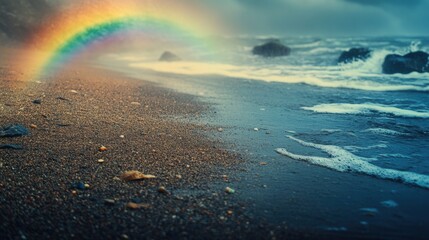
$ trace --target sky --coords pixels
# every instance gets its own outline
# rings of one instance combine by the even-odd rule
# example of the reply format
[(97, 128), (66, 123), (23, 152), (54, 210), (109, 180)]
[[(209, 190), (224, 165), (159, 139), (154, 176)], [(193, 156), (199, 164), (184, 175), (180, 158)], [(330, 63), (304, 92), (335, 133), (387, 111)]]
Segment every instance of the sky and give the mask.
[(429, 16), (429, 0), (215, 0), (204, 0), (223, 16), (227, 21), (236, 25), (235, 30), (244, 34), (269, 34), (292, 35), (338, 35), (349, 36), (362, 35), (366, 36), (373, 35), (429, 35), (427, 24)]
[[(206, 6), (233, 32), (228, 34), (241, 35), (266, 35), (289, 36), (334, 36), (429, 36), (429, 28), (427, 24), (429, 16), (429, 0), (170, 0), (174, 1), (187, 1), (191, 4), (201, 3)], [(72, 4), (70, 0), (0, 0), (0, 39), (5, 36), (12, 39), (25, 39), (26, 33), (31, 32), (32, 27), (47, 14), (51, 13), (52, 8), (59, 8)], [(155, 0), (135, 0), (139, 1), (157, 1)]]

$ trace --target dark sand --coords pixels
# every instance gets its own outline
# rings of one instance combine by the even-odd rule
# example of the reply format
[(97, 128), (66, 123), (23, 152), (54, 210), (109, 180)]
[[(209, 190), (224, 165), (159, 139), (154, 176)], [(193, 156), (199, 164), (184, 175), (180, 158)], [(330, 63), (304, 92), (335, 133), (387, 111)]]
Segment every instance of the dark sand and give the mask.
[[(4, 63), (0, 69), (0, 127), (12, 124), (21, 124), (30, 129), (31, 135), (17, 138), (0, 138), (0, 144), (23, 144), (24, 150), (0, 150), (0, 239), (93, 239), (212, 238), (220, 239), (255, 238), (293, 238), (314, 237), (308, 233), (296, 232), (284, 226), (270, 226), (252, 215), (251, 205), (238, 201), (234, 194), (225, 193), (225, 187), (229, 186), (229, 178), (240, 165), (243, 159), (222, 149), (222, 144), (203, 137), (213, 131), (213, 127), (191, 124), (189, 120), (197, 118), (204, 112), (210, 111), (210, 107), (197, 102), (190, 96), (174, 92), (143, 81), (127, 78), (114, 73), (78, 66), (74, 66), (51, 79), (40, 82), (21, 82), (22, 73)], [(128, 183), (117, 178), (127, 170), (137, 170), (147, 174), (154, 174), (157, 178)], [(82, 190), (71, 189), (72, 184), (77, 182), (89, 184), (89, 188)], [(132, 210), (125, 207), (128, 202), (143, 203), (143, 208)], [(159, 193), (158, 188), (164, 186), (170, 194)], [(99, 152), (100, 146), (107, 146), (107, 151)], [(36, 99), (41, 100), (41, 104), (33, 104)], [(104, 159), (105, 163), (98, 163), (97, 159)], [(115, 202), (106, 203), (106, 198)]]

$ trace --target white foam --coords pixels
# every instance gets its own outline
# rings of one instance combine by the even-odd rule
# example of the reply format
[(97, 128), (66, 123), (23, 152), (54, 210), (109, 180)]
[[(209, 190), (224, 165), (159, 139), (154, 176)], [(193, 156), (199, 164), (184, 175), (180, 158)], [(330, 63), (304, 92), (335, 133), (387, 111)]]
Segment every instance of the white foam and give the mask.
[(370, 129), (363, 130), (363, 132), (367, 132), (375, 134), (384, 135), (400, 136), (401, 135), (407, 135), (409, 134), (399, 132), (394, 130), (382, 128), (368, 128)]
[(381, 203), (384, 207), (389, 208), (394, 208), (398, 206), (399, 204), (393, 200), (385, 200), (387, 201), (382, 201)]
[[(344, 149), (345, 149), (352, 152), (357, 152), (363, 150), (379, 149), (383, 148), (387, 148), (388, 146), (385, 144), (375, 144), (377, 145), (366, 146), (368, 147), (352, 146), (345, 146)], [(374, 160), (376, 160), (375, 158)]]
[(294, 159), (308, 162), (312, 164), (321, 166), (341, 172), (354, 172), (385, 179), (399, 181), (410, 184), (429, 189), (429, 176), (410, 172), (384, 168), (375, 165), (368, 162), (366, 158), (357, 156), (338, 146), (332, 145), (325, 145), (308, 142), (298, 139), (292, 136), (288, 136), (288, 137), (304, 146), (316, 148), (321, 150), (331, 156), (329, 157), (324, 157), (300, 155), (289, 152), (286, 148), (279, 148), (275, 151), (283, 155)]
[[(341, 88), (356, 89), (370, 91), (429, 91), (429, 87), (426, 80), (419, 85), (407, 84), (400, 84), (382, 83), (371, 81), (362, 80), (361, 77), (380, 77), (379, 73), (363, 73), (352, 70), (346, 71), (341, 71), (341, 68), (337, 66), (325, 66), (321, 67), (313, 66), (294, 66), (276, 65), (267, 67), (255, 66), (240, 66), (228, 64), (181, 61), (182, 62), (149, 62), (129, 63), (129, 66), (135, 68), (148, 69), (159, 72), (189, 75), (218, 75), (233, 78), (257, 80), (269, 82), (296, 83), (301, 83), (316, 86), (330, 88)], [(403, 78), (411, 77), (404, 74)], [(417, 79), (423, 76), (417, 75)]]
[(364, 115), (371, 114), (374, 112), (389, 114), (400, 117), (417, 118), (429, 118), (429, 112), (426, 111), (422, 112), (411, 110), (398, 108), (398, 107), (391, 106), (379, 104), (369, 103), (358, 104), (340, 103), (334, 103), (330, 104), (322, 104), (311, 107), (302, 107), (302, 109), (320, 113), (348, 114), (360, 114)]

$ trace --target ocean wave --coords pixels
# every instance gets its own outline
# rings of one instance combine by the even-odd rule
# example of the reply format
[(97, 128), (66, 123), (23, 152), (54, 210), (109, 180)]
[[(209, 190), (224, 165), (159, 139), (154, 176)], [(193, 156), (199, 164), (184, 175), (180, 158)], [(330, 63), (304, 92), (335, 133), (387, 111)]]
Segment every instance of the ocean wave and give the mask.
[(391, 115), (399, 117), (412, 118), (429, 118), (429, 112), (425, 111), (423, 112), (405, 109), (402, 109), (397, 107), (379, 104), (369, 103), (358, 104), (340, 103), (334, 103), (330, 104), (322, 104), (316, 105), (312, 107), (302, 107), (302, 109), (319, 113), (347, 114), (365, 115), (369, 115), (374, 113), (374, 112)]
[(378, 75), (367, 75), (350, 71), (340, 72), (337, 66), (326, 67), (308, 66), (288, 66), (276, 65), (268, 67), (266, 66), (241, 66), (219, 63), (188, 62), (184, 61), (182, 62), (167, 63), (163, 62), (151, 62), (129, 63), (129, 66), (134, 68), (149, 69), (154, 71), (187, 75), (218, 75), (233, 78), (257, 80), (269, 82), (276, 82), (298, 84), (298, 83), (327, 88), (340, 88), (355, 89), (369, 91), (416, 91), (429, 92), (429, 87), (426, 80), (420, 83), (424, 85), (413, 85), (410, 81), (406, 84), (400, 84), (382, 83), (371, 81), (358, 79), (361, 77), (378, 77)]
[(363, 130), (363, 132), (367, 132), (375, 134), (383, 135), (400, 136), (405, 136), (409, 135), (408, 133), (404, 133), (389, 129), (383, 128), (371, 128)]
[(284, 148), (279, 148), (275, 150), (278, 153), (296, 160), (306, 161), (312, 164), (321, 166), (341, 172), (352, 172), (364, 174), (382, 179), (397, 181), (429, 189), (429, 176), (410, 172), (384, 168), (375, 165), (368, 162), (369, 159), (357, 156), (338, 146), (332, 145), (325, 145), (308, 142), (299, 139), (292, 136), (287, 137), (295, 141), (304, 146), (315, 148), (327, 153), (330, 157), (324, 157), (301, 155), (292, 153)]

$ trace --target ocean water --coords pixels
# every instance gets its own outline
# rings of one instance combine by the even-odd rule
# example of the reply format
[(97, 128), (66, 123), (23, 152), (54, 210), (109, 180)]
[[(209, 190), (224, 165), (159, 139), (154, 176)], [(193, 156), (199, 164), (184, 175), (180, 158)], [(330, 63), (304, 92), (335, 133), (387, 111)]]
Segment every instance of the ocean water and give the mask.
[[(279, 153), (298, 160), (303, 160), (339, 171), (351, 171), (386, 179), (395, 180), (429, 189), (429, 73), (419, 73), (386, 75), (382, 73), (381, 67), (385, 56), (392, 53), (402, 54), (419, 50), (429, 52), (429, 38), (415, 37), (380, 38), (320, 38), (304, 37), (279, 39), (293, 50), (291, 56), (276, 58), (262, 58), (251, 54), (252, 47), (265, 41), (265, 38), (238, 37), (223, 40), (233, 42), (222, 52), (211, 53), (203, 52), (197, 46), (191, 51), (201, 53), (192, 59), (174, 63), (163, 63), (153, 60), (139, 61), (138, 56), (110, 56), (126, 62), (133, 68), (147, 69), (158, 72), (199, 77), (213, 75), (234, 79), (281, 83), (270, 85), (282, 88), (305, 86), (291, 94), (275, 95), (275, 91), (268, 88), (254, 91), (264, 91), (268, 95), (263, 108), (268, 109), (279, 104), (278, 99), (295, 98), (288, 100), (298, 104), (290, 107), (286, 103), (279, 112), (287, 111), (291, 114), (301, 114), (315, 122), (311, 128), (288, 137), (304, 146), (310, 146), (322, 149), (332, 157), (317, 161), (309, 156), (295, 155), (292, 149), (280, 149)], [(357, 61), (347, 64), (337, 64), (337, 60), (342, 51), (347, 50), (352, 47), (366, 47), (373, 50), (371, 57), (364, 61)], [(333, 126), (336, 131), (326, 131), (326, 118), (339, 120), (344, 119), (345, 125)], [(308, 134), (317, 131), (311, 138), (300, 139), (299, 134)], [(214, 54), (223, 56), (221, 62), (211, 60)], [(335, 162), (335, 158), (348, 158), (348, 163)], [(369, 170), (367, 163), (378, 168)], [(330, 146), (338, 151), (325, 151)], [(381, 145), (386, 146), (382, 148), (371, 147)], [(281, 127), (282, 121), (277, 124)], [(237, 92), (230, 95), (241, 94)]]
[[(143, 60), (132, 54), (110, 55), (103, 59), (104, 65), (143, 79), (150, 80), (185, 93), (201, 96), (202, 101), (213, 103), (216, 110), (215, 116), (209, 116), (203, 121), (224, 128), (224, 132), (214, 133), (217, 137), (230, 144), (231, 149), (247, 156), (253, 163), (248, 173), (239, 177), (243, 182), (235, 186), (245, 199), (252, 199), (261, 210), (259, 214), (273, 221), (287, 221), (293, 225), (335, 231), (360, 233), (379, 232), (389, 233), (387, 239), (402, 239), (405, 229), (413, 229), (406, 237), (417, 238), (427, 233), (429, 206), (429, 74), (420, 73), (385, 75), (380, 71), (385, 55), (392, 53), (404, 54), (410, 51), (420, 50), (429, 52), (429, 38), (416, 37), (366, 38), (281, 38), (282, 42), (292, 48), (291, 56), (276, 58), (260, 58), (251, 54), (252, 47), (263, 42), (263, 38), (241, 37), (228, 39), (235, 44), (215, 54), (224, 56), (222, 60), (213, 60), (212, 53), (205, 52), (191, 59), (175, 63), (161, 63), (147, 58)], [(339, 65), (336, 61), (342, 52), (352, 47), (368, 47), (374, 51), (368, 60)], [(260, 161), (269, 163), (261, 170)], [(199, 53), (198, 46), (191, 51)], [(378, 217), (368, 219), (369, 215)]]

